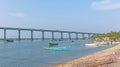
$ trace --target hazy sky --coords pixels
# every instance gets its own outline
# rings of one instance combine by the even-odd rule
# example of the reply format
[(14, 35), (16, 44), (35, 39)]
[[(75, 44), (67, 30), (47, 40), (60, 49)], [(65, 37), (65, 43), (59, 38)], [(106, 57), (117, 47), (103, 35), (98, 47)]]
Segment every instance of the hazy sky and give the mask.
[(0, 26), (3, 27), (13, 27), (30, 28), (40, 28), (42, 29), (65, 30), (85, 32), (98, 32), (100, 33), (112, 31), (119, 31), (120, 29), (120, 0), (0, 0)]

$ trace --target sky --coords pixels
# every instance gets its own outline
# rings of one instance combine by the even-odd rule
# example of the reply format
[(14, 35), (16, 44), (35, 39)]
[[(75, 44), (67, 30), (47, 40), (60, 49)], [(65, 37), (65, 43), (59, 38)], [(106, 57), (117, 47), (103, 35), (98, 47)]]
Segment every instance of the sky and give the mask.
[(0, 27), (12, 27), (29, 28), (42, 29), (59, 30), (63, 30), (81, 32), (88, 32), (103, 33), (113, 31), (120, 31), (120, 0), (0, 0)]

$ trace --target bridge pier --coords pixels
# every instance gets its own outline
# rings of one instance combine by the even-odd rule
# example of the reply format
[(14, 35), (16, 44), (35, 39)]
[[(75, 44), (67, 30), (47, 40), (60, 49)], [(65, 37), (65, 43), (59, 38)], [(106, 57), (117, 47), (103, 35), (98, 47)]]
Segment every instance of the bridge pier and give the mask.
[(31, 30), (31, 40), (33, 40), (33, 30)]
[(86, 34), (82, 33), (82, 39), (85, 39), (85, 35)]
[(76, 40), (78, 40), (78, 33), (76, 33)]
[(69, 31), (68, 36), (69, 34), (69, 40), (71, 40), (71, 33)]
[(44, 31), (42, 31), (42, 40), (44, 40)]
[(63, 40), (63, 32), (61, 32), (61, 40)]
[(54, 32), (52, 32), (52, 40), (54, 40)]
[(21, 30), (18, 30), (18, 40), (21, 40)]
[(6, 29), (4, 29), (4, 40), (6, 40)]

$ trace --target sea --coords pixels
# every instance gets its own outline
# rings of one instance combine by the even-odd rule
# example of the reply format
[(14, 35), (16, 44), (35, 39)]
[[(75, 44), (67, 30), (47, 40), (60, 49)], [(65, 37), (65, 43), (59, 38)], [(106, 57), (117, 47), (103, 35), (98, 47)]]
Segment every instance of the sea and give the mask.
[(50, 50), (46, 50), (42, 47), (49, 45), (49, 43), (52, 41), (48, 40), (43, 40), (45, 41), (39, 40), (23, 40), (17, 41), (19, 40), (14, 40), (14, 42), (12, 42), (0, 41), (0, 67), (54, 67), (54, 65), (61, 63), (63, 63), (74, 59), (80, 57), (88, 55), (92, 53), (97, 52), (111, 47), (114, 45), (108, 46), (110, 45), (104, 45), (96, 47), (86, 47), (85, 44), (88, 43), (93, 42), (90, 40), (76, 40), (72, 41), (70, 40), (56, 41), (59, 45), (60, 46), (70, 46), (69, 50), (63, 51)]

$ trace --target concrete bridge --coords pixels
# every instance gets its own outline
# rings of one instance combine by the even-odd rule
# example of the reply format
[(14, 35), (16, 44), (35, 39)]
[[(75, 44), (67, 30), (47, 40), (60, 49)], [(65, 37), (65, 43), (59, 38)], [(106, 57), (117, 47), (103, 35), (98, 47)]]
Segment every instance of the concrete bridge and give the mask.
[(16, 39), (21, 40), (22, 39), (21, 36), (21, 31), (30, 31), (31, 33), (31, 38), (29, 39), (34, 40), (33, 34), (34, 36), (34, 31), (42, 32), (42, 36), (41, 34), (42, 38), (39, 39), (45, 40), (45, 36), (44, 33), (47, 32), (51, 32), (52, 37), (51, 38), (53, 41), (55, 39), (54, 35), (56, 35), (53, 33), (57, 33), (55, 32), (62, 34), (60, 36), (61, 38), (59, 39), (63, 40), (64, 39), (63, 35), (65, 34), (63, 33), (67, 33), (69, 37), (67, 38), (70, 40), (74, 38), (71, 38), (71, 34), (76, 34), (76, 38), (75, 39), (77, 40), (81, 38), (77, 37), (80, 35), (78, 34), (81, 34), (83, 39), (84, 39), (86, 34), (88, 35), (87, 38), (89, 38), (93, 35), (99, 34), (97, 33), (92, 33), (84, 32), (80, 32), (66, 31), (54, 30), (50, 30), (38, 29), (34, 29), (22, 28), (18, 28), (4, 27), (0, 27), (0, 31), (1, 30), (5, 31), (2, 33), (4, 33), (4, 37), (3, 40), (6, 40), (8, 38), (6, 36), (7, 30), (14, 30), (18, 31), (18, 38)]

